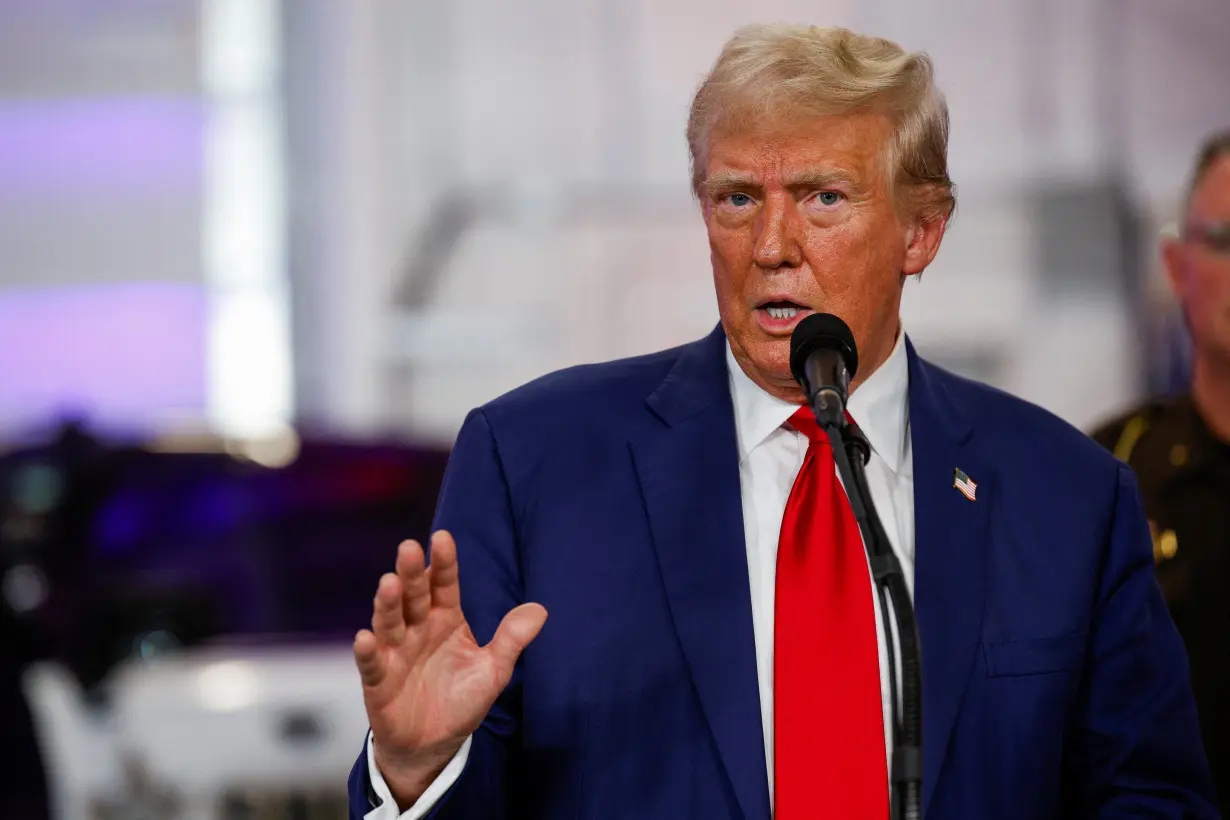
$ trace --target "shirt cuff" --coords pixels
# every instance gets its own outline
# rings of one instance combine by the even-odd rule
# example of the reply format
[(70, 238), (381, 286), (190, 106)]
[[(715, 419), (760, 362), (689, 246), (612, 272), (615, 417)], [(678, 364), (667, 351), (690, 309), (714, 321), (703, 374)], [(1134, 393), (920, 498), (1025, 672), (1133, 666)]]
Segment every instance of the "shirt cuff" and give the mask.
[(368, 773), (372, 788), (380, 804), (364, 815), (364, 820), (422, 820), (458, 779), (465, 767), (473, 738), (468, 736), (462, 746), (438, 776), (411, 807), (404, 813), (398, 813), (398, 805), (376, 764), (373, 739), (369, 730), (366, 753)]

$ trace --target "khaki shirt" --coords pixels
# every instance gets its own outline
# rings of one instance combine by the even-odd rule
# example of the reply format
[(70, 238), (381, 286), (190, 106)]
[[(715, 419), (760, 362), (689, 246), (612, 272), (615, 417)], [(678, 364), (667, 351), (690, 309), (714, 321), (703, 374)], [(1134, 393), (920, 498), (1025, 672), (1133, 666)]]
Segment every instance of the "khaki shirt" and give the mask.
[(1187, 396), (1151, 401), (1094, 432), (1093, 437), (1133, 468), (1138, 480), (1153, 534), (1154, 559), (1158, 581), (1189, 654), (1193, 685), (1208, 757), (1218, 789), (1223, 813), (1230, 817), (1230, 445), (1213, 437)]

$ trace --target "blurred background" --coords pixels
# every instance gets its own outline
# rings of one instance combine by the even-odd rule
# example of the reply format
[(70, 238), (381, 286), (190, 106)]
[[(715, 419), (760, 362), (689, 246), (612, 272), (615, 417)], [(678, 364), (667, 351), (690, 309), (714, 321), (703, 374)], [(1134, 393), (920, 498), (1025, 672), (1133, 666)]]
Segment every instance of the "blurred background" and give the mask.
[[(1157, 237), (1177, 216), (1194, 152), (1204, 134), (1230, 121), (1230, 7), (1222, 0), (809, 0), (521, 0), (107, 0), (0, 1), (0, 575), (0, 744), (38, 739), (54, 818), (344, 817), (346, 774), (367, 729), (348, 641), (368, 619), (371, 595), (400, 538), (426, 536), (450, 441), (470, 407), (559, 366), (646, 352), (701, 337), (717, 322), (704, 230), (689, 192), (684, 124), (690, 96), (737, 25), (782, 20), (854, 27), (931, 53), (952, 112), (951, 172), (958, 185), (958, 214), (935, 265), (906, 291), (905, 326), (924, 356), (1037, 402), (1086, 429), (1145, 394), (1184, 384), (1185, 342), (1157, 264)], [(23, 754), (11, 783), (35, 783), (40, 763)], [(14, 705), (20, 691), (29, 699), (31, 726)]]

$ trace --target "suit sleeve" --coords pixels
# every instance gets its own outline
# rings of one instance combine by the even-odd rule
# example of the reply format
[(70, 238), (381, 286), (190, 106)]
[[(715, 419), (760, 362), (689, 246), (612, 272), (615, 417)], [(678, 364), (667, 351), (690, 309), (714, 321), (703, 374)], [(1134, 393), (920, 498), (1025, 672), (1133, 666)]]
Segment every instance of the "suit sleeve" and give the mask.
[[(456, 440), (445, 475), (432, 530), (446, 529), (452, 533), (457, 545), (463, 611), (477, 642), (484, 645), (490, 641), (504, 615), (525, 600), (520, 565), (519, 551), (510, 494), (494, 434), (482, 409), (471, 411)], [(520, 661), (510, 682), (473, 737), (462, 774), (428, 814), (429, 820), (499, 820), (508, 816), (509, 790), (508, 771), (519, 734), (522, 671)], [(366, 754), (360, 755), (349, 780), (350, 820), (361, 820), (371, 808), (372, 791), (368, 775)]]
[(1129, 467), (1117, 464), (1117, 490), (1108, 543), (1104, 551), (1086, 675), (1079, 696), (1077, 717), (1065, 762), (1076, 803), (1082, 807), (1079, 816), (1105, 818), (1132, 816), (1200, 818), (1217, 818), (1211, 779), (1203, 751), (1185, 651), (1154, 578), (1151, 541), (1139, 491)]

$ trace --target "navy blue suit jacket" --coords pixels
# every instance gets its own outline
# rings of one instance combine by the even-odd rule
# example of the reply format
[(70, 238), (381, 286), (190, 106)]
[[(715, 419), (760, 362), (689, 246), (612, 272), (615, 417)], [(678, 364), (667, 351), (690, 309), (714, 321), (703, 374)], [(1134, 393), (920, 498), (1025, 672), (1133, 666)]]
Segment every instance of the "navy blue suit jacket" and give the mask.
[[(458, 546), (464, 611), (479, 642), (488, 641), (504, 614), (521, 602), (540, 601), (550, 613), (545, 628), (524, 654), (512, 681), (477, 733), (463, 775), (431, 814), (438, 818), (627, 818), (768, 820), (770, 813), (741, 506), (735, 426), (720, 327), (705, 340), (646, 357), (570, 369), (536, 381), (471, 412), (458, 437), (440, 497), (436, 525), (454, 533)], [(1033, 405), (938, 369), (909, 348), (909, 365), (916, 527), (916, 605), (923, 661), (924, 809), (926, 818), (1216, 817), (1188, 679), (1186, 657), (1153, 578), (1151, 539), (1131, 471), (1078, 431)], [(365, 757), (361, 755), (350, 777), (352, 819), (369, 810)], [(958, 466), (979, 484), (975, 503), (952, 487)], [(839, 737), (815, 737), (815, 743), (842, 743)]]

